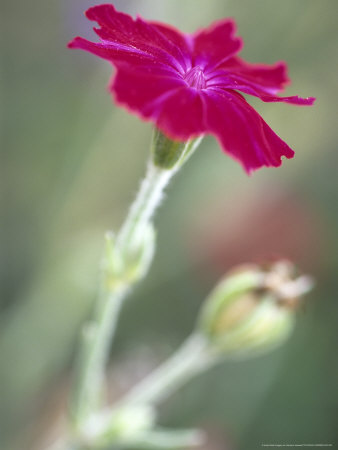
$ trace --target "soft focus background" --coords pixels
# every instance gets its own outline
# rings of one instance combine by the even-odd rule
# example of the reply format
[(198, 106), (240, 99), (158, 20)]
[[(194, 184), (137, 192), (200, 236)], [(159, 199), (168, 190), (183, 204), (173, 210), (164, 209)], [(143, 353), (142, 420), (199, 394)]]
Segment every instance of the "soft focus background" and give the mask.
[[(252, 62), (288, 61), (292, 83), (287, 95), (316, 96), (318, 100), (312, 109), (280, 104), (264, 104), (252, 101), (270, 125), (296, 150), (296, 157), (277, 169), (264, 169), (248, 177), (237, 163), (222, 154), (213, 138), (208, 137), (168, 190), (168, 197), (158, 216), (158, 250), (149, 278), (136, 289), (125, 308), (112, 354), (111, 397), (115, 396), (171, 353), (192, 329), (200, 304), (222, 274), (234, 264), (280, 256), (294, 259), (302, 270), (314, 275), (318, 285), (299, 312), (297, 329), (285, 347), (263, 357), (243, 362), (223, 364), (192, 382), (161, 407), (160, 424), (170, 427), (202, 427), (209, 431), (210, 440), (203, 450), (243, 450), (261, 448), (263, 443), (286, 444), (336, 444), (337, 386), (338, 199), (336, 134), (337, 84), (337, 2), (333, 0), (115, 0), (117, 9), (170, 23), (188, 32), (226, 16), (233, 16), (246, 43), (242, 56)], [(117, 229), (144, 173), (152, 127), (114, 106), (105, 88), (111, 75), (111, 65), (83, 52), (66, 50), (66, 43), (75, 35), (94, 37), (82, 11), (97, 1), (80, 0), (2, 2), (2, 123), (4, 131), (2, 164), (3, 236), (1, 253), (3, 289), (0, 320), (0, 406), (2, 450), (36, 450), (56, 432), (65, 406), (70, 373), (81, 324), (87, 315), (96, 293), (104, 231), (109, 228)]]

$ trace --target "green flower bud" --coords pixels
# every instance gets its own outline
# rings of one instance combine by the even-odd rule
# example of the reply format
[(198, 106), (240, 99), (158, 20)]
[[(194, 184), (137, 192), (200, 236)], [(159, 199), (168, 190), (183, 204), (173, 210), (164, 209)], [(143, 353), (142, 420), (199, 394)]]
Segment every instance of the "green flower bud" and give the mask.
[(127, 284), (136, 282), (143, 278), (147, 272), (153, 257), (155, 246), (155, 232), (152, 225), (148, 224), (145, 228), (142, 236), (134, 246), (122, 247), (118, 246), (118, 241), (112, 233), (106, 233), (106, 245), (104, 263), (103, 261), (104, 269), (105, 283), (107, 290), (111, 290), (123, 284)]
[(300, 296), (311, 289), (312, 281), (308, 276), (295, 277), (295, 267), (287, 261), (281, 261), (272, 265), (266, 270), (254, 265), (240, 267), (228, 274), (216, 287), (210, 295), (202, 309), (198, 325), (200, 330), (209, 341), (213, 349), (224, 354), (244, 355), (260, 353), (268, 350), (282, 343), (290, 334), (295, 322), (295, 307), (299, 304)]
[(109, 423), (104, 425), (106, 428), (104, 434), (102, 434), (102, 441), (107, 440), (107, 443), (111, 442), (112, 438), (116, 440), (121, 440), (125, 438), (132, 439), (133, 436), (143, 433), (153, 428), (156, 416), (155, 411), (153, 408), (147, 405), (143, 405), (139, 406), (136, 406), (118, 409), (114, 414), (107, 416)]
[[(153, 428), (156, 416), (155, 410), (151, 406), (145, 405), (129, 406), (125, 408), (119, 408), (111, 410), (103, 410), (95, 414), (92, 414), (86, 422), (81, 434), (80, 438), (83, 444), (83, 448), (111, 448), (112, 442), (122, 442), (126, 440), (130, 442), (139, 436), (152, 430)], [(115, 447), (120, 449), (120, 446)]]

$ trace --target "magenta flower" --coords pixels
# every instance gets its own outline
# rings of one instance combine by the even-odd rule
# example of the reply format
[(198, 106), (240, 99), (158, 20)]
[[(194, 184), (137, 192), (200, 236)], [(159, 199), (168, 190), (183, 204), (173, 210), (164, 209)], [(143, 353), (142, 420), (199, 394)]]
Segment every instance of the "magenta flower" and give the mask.
[(247, 172), (265, 166), (280, 166), (282, 155), (292, 159), (294, 151), (277, 136), (261, 117), (248, 103), (240, 92), (258, 97), (265, 102), (283, 102), (301, 105), (312, 105), (315, 98), (285, 97), (275, 96), (289, 83), (286, 64), (282, 62), (272, 65), (250, 64), (235, 56), (242, 48), (242, 40), (234, 36), (235, 26), (233, 20), (222, 20), (213, 24), (210, 28), (191, 34), (182, 33), (170, 26), (154, 22), (148, 22), (139, 17), (135, 21), (128, 15), (117, 11), (110, 3), (90, 8), (86, 13), (87, 18), (98, 23), (101, 28), (93, 28), (102, 41), (96, 44), (78, 36), (69, 44), (69, 48), (78, 48), (86, 50), (110, 61), (117, 70), (110, 87), (117, 103), (138, 114), (142, 119), (153, 121), (160, 130), (171, 139), (183, 141), (204, 134), (213, 134), (225, 151), (241, 162)]

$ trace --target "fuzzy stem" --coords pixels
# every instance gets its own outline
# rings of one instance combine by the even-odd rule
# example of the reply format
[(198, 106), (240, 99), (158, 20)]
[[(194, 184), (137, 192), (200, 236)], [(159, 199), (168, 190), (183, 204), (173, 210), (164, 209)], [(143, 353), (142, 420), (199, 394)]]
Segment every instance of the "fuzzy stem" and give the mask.
[[(84, 326), (82, 344), (79, 356), (71, 411), (76, 429), (81, 426), (89, 415), (98, 407), (104, 379), (104, 373), (108, 358), (111, 342), (113, 338), (122, 304), (133, 284), (132, 279), (128, 282), (122, 279), (111, 286), (104, 281), (106, 277), (103, 273), (103, 281), (99, 298), (92, 319)], [(143, 236), (144, 230), (161, 201), (163, 190), (172, 175), (172, 171), (156, 168), (149, 162), (147, 173), (134, 202), (117, 238), (117, 246), (123, 251), (138, 244), (139, 240)]]
[(106, 364), (109, 353), (110, 343), (115, 332), (120, 310), (124, 299), (130, 287), (122, 285), (107, 293), (103, 288), (96, 306), (93, 319), (84, 325), (82, 333), (82, 343), (77, 364), (76, 380), (71, 407), (71, 412), (74, 422), (75, 428), (79, 428), (89, 415), (93, 411), (99, 406), (99, 402), (104, 379), (104, 368)]
[[(79, 354), (73, 395), (71, 407), (71, 413), (75, 430), (80, 433), (89, 416), (99, 408), (105, 370), (108, 360), (111, 343), (113, 338), (122, 304), (132, 286), (146, 275), (152, 255), (150, 240), (144, 241), (153, 216), (162, 199), (163, 192), (170, 179), (183, 164), (183, 158), (197, 147), (199, 141), (189, 141), (184, 146), (182, 154), (176, 164), (171, 167), (160, 167), (153, 162), (154, 158), (148, 163), (147, 172), (125, 221), (117, 235), (113, 252), (120, 265), (111, 264), (104, 269), (100, 296), (94, 311), (93, 317), (84, 327), (82, 344)], [(166, 149), (170, 149), (170, 145), (177, 145), (165, 137), (167, 141)], [(153, 150), (158, 147), (155, 132)], [(142, 245), (146, 247), (142, 249)]]
[(142, 182), (136, 198), (130, 209), (127, 217), (119, 233), (117, 241), (117, 245), (122, 248), (131, 247), (138, 244), (143, 235), (146, 226), (150, 223), (151, 219), (161, 202), (164, 190), (175, 171), (173, 170), (168, 170), (157, 167), (149, 161), (146, 176)]
[(155, 405), (164, 400), (183, 385), (194, 377), (208, 368), (217, 361), (217, 356), (212, 353), (206, 340), (202, 335), (196, 333), (190, 336), (174, 354), (158, 368), (131, 390), (121, 401), (122, 405), (143, 404)]

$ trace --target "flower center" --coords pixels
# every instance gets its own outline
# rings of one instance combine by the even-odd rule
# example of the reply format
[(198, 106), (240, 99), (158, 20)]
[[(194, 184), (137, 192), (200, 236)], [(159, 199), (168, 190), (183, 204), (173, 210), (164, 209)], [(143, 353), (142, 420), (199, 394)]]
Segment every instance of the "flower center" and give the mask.
[(205, 89), (206, 87), (206, 82), (205, 77), (203, 71), (200, 66), (196, 66), (192, 68), (186, 73), (184, 78), (187, 84), (191, 87), (197, 89)]

